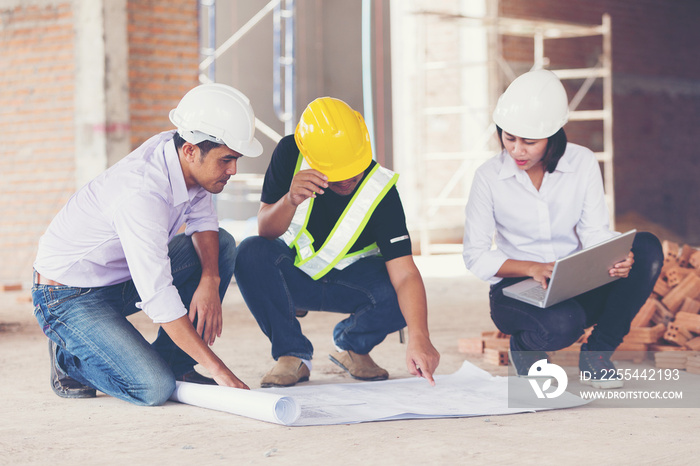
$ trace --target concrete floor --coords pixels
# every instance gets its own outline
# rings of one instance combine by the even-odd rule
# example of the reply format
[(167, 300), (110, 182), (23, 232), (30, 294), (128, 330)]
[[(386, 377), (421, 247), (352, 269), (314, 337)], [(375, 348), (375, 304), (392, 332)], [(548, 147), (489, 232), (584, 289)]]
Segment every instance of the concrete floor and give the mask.
[[(96, 399), (68, 400), (56, 397), (50, 389), (46, 339), (34, 320), (26, 291), (0, 293), (3, 303), (0, 312), (0, 464), (100, 465), (105, 464), (282, 464), (286, 465), (347, 464), (379, 465), (402, 464), (696, 464), (700, 449), (697, 442), (700, 420), (697, 409), (603, 408), (590, 404), (581, 408), (504, 416), (396, 421), (317, 427), (286, 427), (171, 402), (157, 408), (142, 408), (99, 394)], [(466, 356), (457, 351), (457, 340), (494, 329), (488, 314), (487, 285), (466, 273), (460, 256), (416, 257), (427, 287), (432, 340), (443, 356), (437, 374), (451, 374), (459, 368)], [(259, 388), (259, 380), (272, 364), (268, 343), (245, 306), (234, 284), (224, 302), (225, 331), (213, 348), (251, 388)], [(331, 351), (330, 332), (338, 316), (313, 312), (302, 320), (303, 329), (317, 348), (309, 384), (350, 381), (326, 356)], [(389, 371), (392, 378), (409, 377), (404, 362), (404, 348), (397, 335), (391, 335), (372, 354), (375, 360)], [(149, 340), (155, 336), (156, 327), (141, 313), (132, 320)], [(471, 361), (497, 375), (505, 375), (505, 368), (489, 366), (475, 358)]]

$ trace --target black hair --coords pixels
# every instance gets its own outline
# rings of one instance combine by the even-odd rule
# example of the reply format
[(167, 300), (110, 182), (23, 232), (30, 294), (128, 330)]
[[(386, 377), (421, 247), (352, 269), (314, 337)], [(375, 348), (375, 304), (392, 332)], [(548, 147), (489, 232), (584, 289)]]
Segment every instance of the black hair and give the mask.
[[(206, 156), (209, 151), (213, 149), (222, 145), (208, 140), (205, 140), (195, 145), (200, 148), (200, 159), (202, 159)], [(183, 145), (186, 141), (182, 137), (176, 130), (173, 137), (173, 141), (175, 146), (177, 152)]]
[[(558, 163), (565, 151), (567, 144), (567, 138), (564, 129), (560, 128), (555, 134), (547, 138), (548, 140), (544, 155), (541, 160), (545, 171), (552, 173), (556, 168)], [(503, 129), (496, 125), (498, 136), (502, 149), (504, 148), (502, 137)]]

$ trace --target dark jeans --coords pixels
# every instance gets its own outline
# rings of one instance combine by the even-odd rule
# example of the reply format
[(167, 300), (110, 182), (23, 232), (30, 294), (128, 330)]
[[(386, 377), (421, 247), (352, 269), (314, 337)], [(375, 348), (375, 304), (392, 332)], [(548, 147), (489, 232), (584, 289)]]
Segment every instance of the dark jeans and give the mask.
[(504, 296), (502, 292), (503, 288), (519, 281), (524, 278), (507, 278), (491, 287), (489, 294), (492, 320), (501, 332), (511, 335), (511, 349), (519, 351), (555, 351), (569, 346), (577, 341), (587, 327), (596, 325), (588, 340), (588, 349), (596, 351), (614, 351), (628, 332), (632, 320), (651, 293), (663, 265), (663, 254), (660, 242), (653, 234), (641, 232), (636, 234), (633, 244), (634, 263), (629, 276), (544, 309)]
[[(141, 300), (132, 280), (123, 283), (104, 287), (86, 288), (59, 286), (34, 285), (32, 292), (35, 308), (35, 316), (46, 335), (58, 345), (57, 360), (67, 375), (83, 384), (99, 390), (108, 395), (140, 405), (158, 405), (166, 402), (175, 387), (175, 378), (192, 370), (197, 362), (176, 346), (161, 327), (156, 340), (150, 345), (126, 317), (139, 311), (135, 304)], [(181, 234), (174, 237), (169, 245), (169, 254), (172, 270), (173, 284), (177, 289), (184, 304), (187, 309), (201, 278), (201, 265), (190, 237)], [(220, 287), (219, 292), (222, 300), (233, 274), (236, 247), (234, 238), (224, 230), (219, 230), (220, 253), (219, 257)]]
[(333, 269), (319, 280), (314, 280), (294, 265), (295, 250), (291, 249), (280, 239), (270, 240), (257, 236), (247, 238), (239, 245), (235, 268), (236, 282), (245, 301), (259, 325), (272, 344), (272, 356), (276, 360), (281, 356), (293, 356), (310, 360), (313, 354), (313, 345), (303, 334), (296, 314), (296, 310), (337, 312), (350, 315), (335, 326), (333, 336), (334, 344), (344, 350), (351, 350), (359, 354), (367, 354), (389, 334), (406, 326), (395, 291), (389, 277), (384, 260), (378, 256), (364, 258), (341, 270)]

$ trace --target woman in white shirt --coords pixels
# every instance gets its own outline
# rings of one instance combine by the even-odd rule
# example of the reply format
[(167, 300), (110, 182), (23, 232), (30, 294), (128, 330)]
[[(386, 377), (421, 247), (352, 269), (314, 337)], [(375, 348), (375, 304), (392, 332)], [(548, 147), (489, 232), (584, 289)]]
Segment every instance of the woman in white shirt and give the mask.
[(519, 375), (526, 375), (532, 363), (546, 357), (545, 351), (555, 351), (571, 345), (592, 325), (597, 325), (581, 350), (579, 368), (591, 373), (595, 388), (622, 387), (622, 380), (606, 378), (615, 368), (609, 357), (628, 332), (631, 321), (650, 294), (661, 270), (663, 256), (659, 240), (651, 233), (637, 233), (631, 253), (626, 260), (615, 265), (609, 272), (621, 279), (553, 306), (543, 309), (503, 296), (502, 288), (532, 276), (546, 287), (555, 260), (619, 234), (609, 229), (609, 219), (599, 165), (593, 152), (584, 147), (568, 142), (563, 127), (568, 119), (568, 103), (565, 89), (554, 73), (546, 70), (535, 70), (518, 77), (500, 98), (493, 116), (503, 151), (477, 169), (466, 209), (463, 256), (467, 268), (480, 278), (491, 283), (490, 297), (491, 317), (499, 330), (510, 335), (511, 359)]

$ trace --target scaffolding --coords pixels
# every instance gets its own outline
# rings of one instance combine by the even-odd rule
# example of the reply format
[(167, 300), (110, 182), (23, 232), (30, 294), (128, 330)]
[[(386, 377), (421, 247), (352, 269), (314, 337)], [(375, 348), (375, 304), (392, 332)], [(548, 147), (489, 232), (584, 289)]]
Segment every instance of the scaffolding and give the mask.
[[(200, 55), (204, 57), (199, 66), (199, 79), (201, 83), (216, 82), (215, 72), (216, 60), (231, 48), (243, 37), (269, 14), (273, 13), (273, 33), (274, 43), (272, 60), (274, 64), (273, 73), (273, 99), (276, 116), (285, 124), (285, 134), (289, 134), (293, 126), (293, 120), (295, 112), (295, 101), (294, 97), (295, 79), (294, 8), (294, 0), (271, 0), (219, 46), (216, 48), (216, 0), (199, 0), (200, 22), (206, 26), (205, 33), (200, 39)], [(276, 143), (283, 137), (262, 121), (256, 118), (256, 129)]]
[[(262, 22), (268, 15), (272, 15), (273, 48), (271, 58), (273, 65), (273, 73), (272, 92), (274, 113), (278, 120), (284, 124), (284, 134), (290, 134), (294, 128), (294, 116), (296, 112), (295, 89), (295, 0), (270, 0), (217, 47), (216, 34), (216, 21), (217, 15), (216, 0), (199, 0), (199, 14), (201, 27), (200, 42), (200, 55), (202, 59), (199, 65), (199, 82), (204, 83), (216, 82), (216, 65), (219, 58), (233, 47), (254, 28)], [(216, 196), (217, 208), (220, 202), (236, 205), (242, 202), (255, 205), (259, 203), (263, 180), (263, 173), (238, 173), (230, 182), (225, 192)], [(256, 116), (255, 129), (275, 143), (283, 137), (268, 124)]]
[[(440, 179), (439, 190), (430, 189), (423, 180), (417, 182), (417, 197), (421, 204), (418, 217), (419, 242), (421, 254), (461, 251), (461, 237), (444, 239), (444, 230), (461, 231), (463, 218), (454, 211), (455, 207), (463, 208), (466, 204), (472, 176), (477, 167), (495, 153), (493, 149), (495, 127), (490, 121), (490, 115), (498, 95), (517, 76), (504, 57), (501, 48), (504, 36), (513, 36), (532, 40), (534, 52), (531, 69), (549, 68), (563, 81), (583, 81), (570, 102), (570, 122), (583, 121), (602, 121), (602, 150), (595, 153), (602, 169), (605, 192), (613, 227), (615, 214), (614, 203), (613, 168), (611, 22), (609, 15), (604, 14), (600, 25), (591, 25), (502, 17), (475, 17), (431, 11), (418, 11), (417, 15), (422, 18), (418, 32), (420, 45), (415, 114), (420, 118), (414, 146), (419, 157), (420, 179), (428, 179), (442, 163), (458, 163), (457, 168), (451, 167), (447, 178)], [(482, 92), (489, 97), (489, 109), (481, 108), (465, 102), (450, 106), (430, 106), (428, 92), (431, 77), (436, 71), (485, 65), (488, 70), (489, 85)], [(481, 28), (488, 37), (488, 63), (466, 60), (431, 61), (428, 41), (429, 19), (454, 22), (461, 28)], [(430, 151), (427, 129), (432, 127), (434, 119), (450, 115), (461, 115), (466, 118), (475, 113), (480, 113), (483, 127), (471, 147), (465, 148), (463, 144), (458, 151)], [(589, 67), (556, 69), (556, 65), (545, 56), (545, 41), (600, 36), (602, 40), (602, 51), (595, 66)], [(602, 80), (602, 109), (576, 110), (594, 83), (598, 79)], [(459, 94), (459, 89), (453, 89), (453, 95)]]

